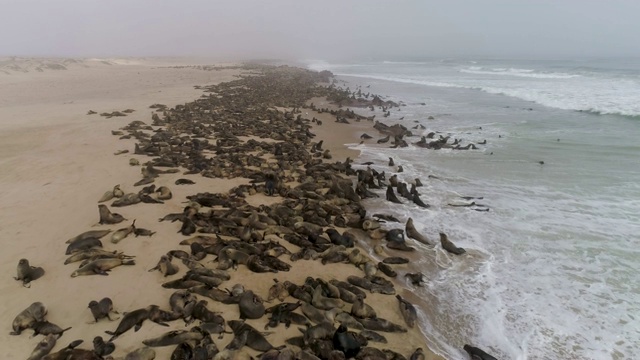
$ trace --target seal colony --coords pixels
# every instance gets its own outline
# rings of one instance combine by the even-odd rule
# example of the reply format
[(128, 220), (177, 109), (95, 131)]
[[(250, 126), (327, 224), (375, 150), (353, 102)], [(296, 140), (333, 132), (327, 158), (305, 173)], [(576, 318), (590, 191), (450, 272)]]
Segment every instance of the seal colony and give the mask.
[[(382, 196), (385, 191), (388, 200), (403, 206), (396, 193), (422, 209), (429, 207), (418, 194), (419, 178), (410, 189), (396, 177), (387, 183), (385, 171), (355, 165), (350, 158), (336, 160), (314, 132), (331, 116), (340, 124), (375, 120), (340, 108), (344, 105), (379, 106), (386, 115), (396, 104), (338, 88), (332, 84), (330, 72), (317, 73), (296, 68), (247, 65), (243, 69), (252, 73), (226, 83), (202, 87), (206, 93), (198, 100), (171, 108), (154, 103), (151, 126), (137, 120), (113, 133), (136, 141), (132, 154), (141, 166), (141, 179), (134, 184), (118, 184), (100, 198), (96, 218), (104, 230), (77, 229), (80, 234), (69, 239), (63, 269), (80, 264), (75, 270), (68, 270), (69, 278), (81, 275), (118, 275), (120, 265), (137, 269), (160, 280), (167, 296), (140, 307), (120, 303), (117, 294), (90, 303), (84, 313), (85, 321), (112, 320), (108, 339), (93, 338), (94, 349), (81, 349), (83, 340), (59, 342), (66, 330), (43, 320), (49, 310), (35, 298), (32, 306), (19, 313), (12, 326), (16, 336), (28, 328), (48, 337), (38, 340), (29, 359), (104, 359), (123, 356), (127, 359), (152, 359), (169, 346), (170, 359), (237, 359), (249, 356), (267, 359), (366, 358), (387, 359), (440, 358), (428, 351), (416, 324), (419, 311), (407, 296), (400, 295), (407, 274), (404, 253), (415, 253), (418, 246), (438, 246), (415, 228), (410, 218), (405, 228), (388, 226), (398, 219), (382, 214), (370, 215), (363, 204), (365, 198)], [(143, 254), (124, 254), (124, 246), (136, 236), (151, 236), (158, 231), (152, 223), (141, 224), (154, 230), (137, 227), (135, 214), (150, 206), (162, 206), (180, 204), (183, 210), (160, 218), (174, 226), (175, 244), (150, 243), (167, 250), (160, 259), (146, 264), (132, 258)], [(237, 180), (238, 184), (225, 193), (198, 192), (179, 199), (171, 185), (199, 184), (198, 177)], [(408, 146), (406, 139), (412, 135), (405, 127), (375, 122), (374, 127), (394, 146)], [(442, 249), (458, 255), (466, 254), (442, 233)], [(139, 347), (119, 350), (118, 341), (125, 337), (134, 337)], [(323, 97), (339, 108), (318, 108), (308, 100)], [(328, 267), (330, 276), (304, 271), (317, 265)], [(449, 146), (444, 138), (420, 147), (437, 149)], [(126, 216), (111, 211), (113, 207), (132, 207)], [(123, 316), (111, 318), (115, 307)], [(90, 276), (98, 283), (103, 276)], [(366, 250), (375, 248), (375, 256)], [(99, 240), (108, 235), (111, 241)]]

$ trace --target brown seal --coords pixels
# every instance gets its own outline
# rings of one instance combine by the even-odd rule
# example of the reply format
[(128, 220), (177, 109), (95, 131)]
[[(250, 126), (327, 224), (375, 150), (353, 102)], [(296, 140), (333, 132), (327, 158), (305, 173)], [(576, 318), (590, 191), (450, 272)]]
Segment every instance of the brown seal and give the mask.
[(141, 327), (144, 321), (148, 319), (150, 312), (158, 308), (158, 305), (151, 305), (144, 308), (139, 309), (126, 313), (121, 320), (115, 331), (104, 331), (108, 334), (113, 336), (108, 340), (110, 342), (119, 336), (131, 329), (135, 327), (135, 331), (138, 331)]
[(464, 254), (466, 252), (465, 249), (456, 246), (450, 241), (445, 233), (440, 233), (440, 238), (443, 249), (453, 254), (458, 255)]
[(136, 228), (135, 225), (136, 220), (134, 219), (131, 225), (127, 227), (119, 229), (112, 234), (111, 239), (110, 241), (115, 244), (119, 243), (122, 240), (135, 231)]
[(149, 270), (149, 272), (156, 270), (159, 270), (164, 276), (165, 277), (176, 274), (179, 270), (178, 266), (173, 264), (172, 264), (171, 260), (172, 258), (170, 256), (166, 255), (162, 255), (160, 259), (155, 267)]
[(79, 269), (74, 271), (70, 276), (73, 277), (88, 275), (109, 275), (107, 271), (111, 270), (115, 267), (122, 265), (136, 265), (134, 260), (114, 258), (109, 259), (99, 259), (92, 261)]
[(57, 325), (46, 321), (39, 321), (34, 323), (31, 327), (34, 331), (33, 337), (40, 334), (45, 335), (49, 335), (51, 334), (56, 335), (59, 337), (67, 330), (72, 329), (70, 327), (63, 329)]
[(17, 277), (14, 277), (15, 280), (23, 281), (23, 286), (30, 287), (30, 282), (39, 278), (43, 276), (45, 272), (42, 267), (38, 267), (30, 266), (29, 261), (23, 258), (19, 260), (17, 267)]
[(417, 319), (417, 312), (413, 304), (410, 303), (404, 299), (399, 295), (395, 295), (399, 302), (400, 311), (405, 321), (409, 328), (413, 328)]
[(40, 302), (34, 302), (28, 307), (16, 316), (12, 324), (13, 331), (9, 334), (14, 335), (18, 335), (24, 330), (31, 327), (35, 323), (40, 321), (44, 321), (44, 317), (47, 313), (46, 307)]
[(266, 311), (261, 298), (255, 294), (251, 290), (247, 290), (240, 297), (239, 305), (240, 319), (258, 319), (262, 317)]
[(41, 360), (45, 355), (49, 354), (52, 349), (56, 344), (57, 336), (53, 334), (48, 335), (42, 340), (38, 343), (30, 355), (27, 360)]
[(95, 238), (99, 239), (105, 236), (110, 233), (111, 233), (112, 230), (90, 230), (92, 231), (87, 231), (67, 240), (66, 243), (69, 244), (79, 240), (83, 240), (89, 238)]
[(90, 302), (88, 306), (93, 316), (96, 323), (101, 319), (106, 317), (111, 321), (118, 319), (111, 319), (110, 314), (112, 312), (118, 314), (118, 312), (113, 310), (113, 304), (111, 298), (105, 297), (98, 302), (94, 300)]
[(99, 224), (116, 224), (126, 220), (123, 216), (117, 213), (111, 213), (107, 206), (102, 204), (98, 205), (100, 218)]
[(412, 218), (410, 217), (407, 221), (405, 228), (406, 233), (408, 237), (413, 239), (423, 244), (428, 246), (433, 247), (434, 245), (427, 237), (419, 233), (414, 226)]
[(193, 328), (189, 331), (183, 330), (175, 330), (167, 332), (155, 338), (148, 339), (141, 341), (144, 345), (152, 347), (160, 347), (164, 346), (177, 345), (184, 342), (190, 341), (194, 341), (198, 342), (204, 338), (204, 334), (200, 332), (198, 328)]

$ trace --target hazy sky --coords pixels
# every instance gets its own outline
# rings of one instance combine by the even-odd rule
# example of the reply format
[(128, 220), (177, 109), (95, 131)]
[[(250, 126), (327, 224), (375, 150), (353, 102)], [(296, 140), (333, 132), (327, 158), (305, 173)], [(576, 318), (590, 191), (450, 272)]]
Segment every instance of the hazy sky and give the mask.
[(177, 0), (0, 0), (0, 55), (49, 56), (197, 56), (308, 59), (340, 59), (356, 57), (387, 58), (413, 56), (475, 56), (556, 58), (640, 56), (640, 0), (440, 0), (407, 1), (345, 0), (337, 1), (271, 0), (253, 1)]

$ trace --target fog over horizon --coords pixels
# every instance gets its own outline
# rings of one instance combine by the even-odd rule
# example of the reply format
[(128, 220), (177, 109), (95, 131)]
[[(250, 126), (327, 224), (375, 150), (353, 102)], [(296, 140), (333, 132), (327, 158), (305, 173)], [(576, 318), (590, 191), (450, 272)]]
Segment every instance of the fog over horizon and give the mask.
[(146, 0), (125, 1), (61, 0), (0, 0), (0, 56), (119, 57), (186, 56), (231, 59), (267, 58), (292, 60), (303, 59), (341, 60), (363, 58), (375, 60), (434, 57), (573, 58), (640, 57), (640, 23), (636, 20), (640, 11), (640, 1), (565, 0), (561, 1), (536, 0), (368, 1), (294, 1), (216, 1), (194, 0), (180, 1)]

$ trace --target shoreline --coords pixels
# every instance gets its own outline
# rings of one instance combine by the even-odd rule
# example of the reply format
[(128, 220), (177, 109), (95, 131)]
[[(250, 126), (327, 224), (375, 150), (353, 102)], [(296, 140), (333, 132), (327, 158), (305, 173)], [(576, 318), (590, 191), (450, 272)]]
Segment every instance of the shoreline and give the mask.
[[(170, 249), (169, 244), (175, 247), (176, 240), (183, 237), (175, 234), (176, 224), (157, 223), (157, 219), (171, 212), (180, 212), (184, 205), (182, 201), (189, 194), (196, 193), (195, 189), (208, 189), (224, 193), (239, 185), (237, 180), (214, 179), (194, 175), (169, 174), (159, 177), (156, 184), (170, 186), (174, 196), (174, 201), (168, 201), (162, 206), (152, 205), (135, 205), (131, 207), (110, 209), (122, 213), (128, 219), (137, 218), (136, 226), (152, 228), (159, 233), (153, 237), (139, 241), (139, 238), (122, 240), (117, 249), (136, 256), (136, 266), (115, 268), (111, 276), (97, 278), (90, 276), (68, 280), (69, 265), (62, 267), (63, 240), (46, 246), (56, 259), (51, 259), (45, 278), (34, 282), (30, 291), (29, 298), (34, 298), (35, 292), (45, 295), (47, 286), (61, 286), (66, 290), (93, 296), (96, 300), (103, 296), (110, 296), (114, 302), (114, 307), (121, 311), (130, 311), (138, 307), (154, 303), (165, 309), (169, 292), (159, 286), (164, 281), (159, 274), (142, 272), (139, 266), (144, 269), (151, 268), (160, 256)], [(118, 142), (114, 136), (105, 135), (107, 128), (113, 130), (126, 124), (139, 117), (135, 114), (126, 118), (100, 119), (103, 123), (99, 134), (91, 141), (97, 141), (98, 137), (104, 138), (99, 145), (101, 150), (108, 148), (114, 151), (125, 148), (130, 150), (129, 154), (114, 156), (110, 153), (104, 153), (98, 158), (90, 159), (99, 165), (113, 167), (113, 172), (96, 171), (101, 174), (90, 179), (79, 177), (75, 182), (97, 181), (103, 185), (97, 186), (93, 182), (90, 191), (79, 200), (69, 206), (64, 206), (58, 210), (67, 217), (72, 211), (68, 208), (77, 208), (80, 212), (78, 218), (69, 222), (86, 224), (82, 226), (70, 225), (64, 230), (49, 234), (56, 239), (65, 239), (90, 228), (97, 216), (86, 204), (92, 203), (93, 207), (102, 192), (110, 188), (106, 184), (121, 183), (125, 192), (140, 189), (131, 185), (139, 176), (139, 168), (126, 165), (126, 158), (140, 158), (140, 163), (147, 158), (134, 154), (132, 141)], [(67, 320), (69, 326), (75, 325), (68, 335), (61, 339), (56, 349), (80, 334), (81, 328), (97, 334), (115, 327), (114, 323), (101, 322), (90, 327), (80, 325), (79, 319), (88, 319), (88, 310), (79, 311), (73, 309), (84, 309), (88, 300), (79, 296), (76, 300), (50, 298), (46, 304), (49, 309), (49, 320), (60, 325)], [(340, 129), (327, 117), (322, 126), (313, 127), (313, 132), (317, 132), (318, 138), (329, 137), (334, 138), (335, 144), (327, 140), (325, 144), (332, 154), (331, 163), (350, 156), (357, 157), (357, 151), (347, 149), (342, 141), (353, 138), (358, 130), (351, 126), (348, 134), (335, 130)], [(289, 280), (297, 284), (304, 282), (303, 276), (314, 274), (345, 277), (345, 274), (362, 275), (362, 272), (351, 265), (337, 264), (331, 266), (331, 271), (327, 271), (327, 267), (319, 265), (318, 261), (303, 261), (307, 272), (281, 272), (276, 276), (282, 280)], [(145, 323), (141, 330), (134, 334), (129, 332), (116, 340), (117, 354), (123, 354), (141, 345), (140, 340), (156, 336), (168, 329)], [(252, 273), (241, 267), (238, 271), (233, 273), (231, 282), (224, 284), (231, 287), (236, 281), (250, 285), (252, 290), (264, 297), (271, 285), (270, 279), (275, 275)], [(397, 323), (403, 323), (397, 311), (397, 301), (391, 296), (385, 296), (384, 301), (379, 299), (377, 295), (371, 302), (376, 308), (380, 307), (380, 315)], [(131, 294), (122, 283), (122, 279), (128, 279), (156, 283), (144, 288), (145, 294)], [(24, 356), (35, 344), (33, 339), (27, 346), (21, 341), (10, 350), (10, 356)], [(15, 301), (5, 301), (9, 305), (2, 316), (6, 324), (19, 310)], [(47, 140), (43, 150), (54, 152), (61, 139), (69, 139), (59, 136)], [(187, 178), (196, 182), (193, 188), (176, 186), (172, 183), (178, 178)], [(401, 337), (415, 347), (423, 346), (422, 334), (417, 337), (405, 335)], [(287, 332), (280, 333), (282, 325), (280, 325), (274, 345), (280, 344), (281, 336), (299, 334), (293, 325)], [(5, 257), (6, 270), (13, 268), (17, 254)], [(40, 266), (48, 259), (36, 256), (29, 256), (33, 265)], [(224, 316), (227, 320), (236, 318), (230, 306), (224, 306)], [(246, 320), (260, 330), (265, 320), (265, 316), (259, 321)], [(155, 348), (159, 358), (165, 358), (163, 354), (170, 354), (166, 348)], [(410, 355), (409, 350), (392, 346), (393, 341), (389, 341), (389, 348), (403, 351), (404, 356)], [(16, 288), (17, 282), (13, 282), (9, 287), (5, 286), (5, 292), (23, 290)], [(223, 342), (217, 344), (220, 349), (230, 340), (232, 336), (225, 336)], [(44, 222), (50, 227), (59, 222), (59, 218)], [(62, 194), (54, 199), (64, 202), (66, 194)], [(108, 228), (114, 229), (125, 226), (126, 222)], [(56, 281), (44, 284), (44, 279), (51, 280), (54, 276)], [(172, 325), (172, 328), (183, 329), (181, 324)], [(145, 214), (139, 214), (139, 209), (144, 206)], [(220, 304), (209, 302), (217, 310)], [(65, 176), (58, 176), (59, 181), (64, 182)], [(248, 179), (241, 181), (240, 185), (249, 183)], [(25, 175), (18, 181), (24, 181), (29, 175)], [(281, 245), (289, 245), (280, 238)], [(33, 245), (44, 245), (41, 240)], [(182, 266), (179, 274), (183, 274), (185, 270)], [(73, 191), (79, 193), (83, 190), (78, 188)], [(15, 228), (16, 225), (9, 224), (8, 228)], [(72, 157), (74, 148), (67, 156)], [(439, 358), (434, 355), (426, 358)], [(149, 123), (148, 118), (141, 120)], [(95, 123), (90, 125), (95, 130)], [(26, 170), (26, 165), (19, 169)], [(253, 195), (259, 199), (263, 196)], [(26, 299), (17, 303), (23, 304)], [(97, 151), (91, 155), (97, 156)], [(85, 344), (90, 339), (85, 338)]]

